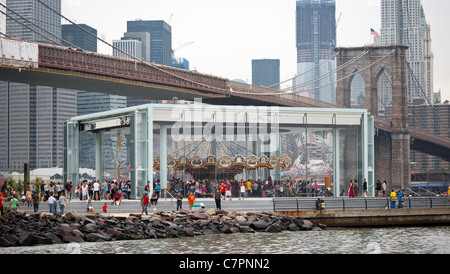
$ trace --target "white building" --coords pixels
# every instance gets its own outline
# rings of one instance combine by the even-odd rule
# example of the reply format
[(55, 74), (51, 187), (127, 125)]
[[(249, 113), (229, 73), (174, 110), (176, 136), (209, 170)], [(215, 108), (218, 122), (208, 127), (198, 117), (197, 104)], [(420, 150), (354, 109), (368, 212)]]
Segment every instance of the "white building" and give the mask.
[(118, 40), (114, 40), (113, 43), (114, 48), (113, 51), (113, 56), (126, 58), (131, 59), (133, 59), (128, 55), (130, 55), (140, 60), (143, 60), (143, 53), (142, 48), (143, 50), (142, 42), (138, 40), (131, 38), (125, 38), (127, 39)]

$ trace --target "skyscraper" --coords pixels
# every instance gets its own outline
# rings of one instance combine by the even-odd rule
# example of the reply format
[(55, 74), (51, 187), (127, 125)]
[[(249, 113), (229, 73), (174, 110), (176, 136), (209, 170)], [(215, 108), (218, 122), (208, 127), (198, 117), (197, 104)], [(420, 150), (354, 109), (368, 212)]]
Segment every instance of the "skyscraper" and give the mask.
[(280, 83), (280, 59), (261, 59), (259, 60), (252, 60), (252, 84), (257, 86), (261, 86), (270, 87), (276, 89), (280, 88), (279, 82)]
[[(0, 82), (0, 144), (0, 156), (0, 171), (23, 171), (23, 163), (28, 163), (30, 168), (46, 168), (62, 166), (63, 160), (63, 129), (61, 125), (67, 120), (77, 114), (77, 92), (70, 90), (7, 82)], [(61, 22), (60, 18), (41, 4), (36, 0), (7, 0), (6, 3), (8, 8), (19, 14), (34, 24), (54, 34), (56, 37), (46, 34), (39, 35), (8, 17), (6, 21), (6, 35), (13, 38), (46, 43), (58, 43), (58, 37), (61, 37)], [(7, 14), (25, 25), (30, 26), (38, 33), (43, 32), (7, 9)], [(61, 0), (48, 1), (44, 2), (57, 11), (61, 11)]]
[(172, 33), (171, 26), (165, 22), (161, 20), (149, 20), (147, 21), (138, 20), (134, 21), (127, 21), (127, 33), (140, 33), (145, 32), (150, 33), (150, 62), (154, 62), (154, 63), (168, 66), (172, 66)]
[(426, 94), (426, 84), (425, 45), (425, 36), (427, 25), (422, 5), (420, 0), (381, 0), (381, 7), (382, 24), (381, 33), (381, 44), (386, 45), (399, 44), (409, 46), (407, 53), (408, 68), (408, 95), (410, 104), (416, 98), (423, 98), (427, 97), (431, 100), (431, 94)]
[(328, 102), (335, 102), (335, 81), (336, 77), (333, 71), (336, 65), (334, 49), (336, 46), (336, 24), (335, 13), (336, 7), (335, 0), (298, 0), (296, 3), (296, 22), (297, 52), (297, 72), (298, 74), (293, 83), (294, 87), (294, 92), (307, 92), (313, 94), (313, 98)]
[[(63, 39), (72, 44), (79, 47), (84, 50), (92, 52), (97, 52), (97, 39), (87, 33), (76, 26), (72, 24), (65, 24), (61, 26), (62, 36)], [(97, 37), (97, 31), (96, 29), (85, 24), (78, 24), (78, 26), (89, 32)], [(68, 47), (72, 47), (72, 46), (64, 42), (62, 44)]]
[[(126, 97), (124, 96), (106, 94), (94, 92), (82, 91), (77, 91), (77, 116), (84, 115), (96, 112), (101, 112), (126, 107)], [(62, 38), (76, 46), (86, 51), (97, 52), (97, 39), (74, 25), (62, 25)], [(80, 167), (95, 169), (95, 136), (81, 131), (80, 136)], [(118, 139), (116, 135), (104, 134), (102, 142), (104, 159), (103, 160), (105, 172), (117, 171), (117, 152), (116, 147)], [(78, 25), (96, 36), (98, 31), (94, 28), (85, 24)], [(124, 144), (121, 158), (126, 158), (126, 149)], [(126, 141), (126, 136), (121, 138)]]
[[(3, 13), (7, 11), (6, 10), (2, 5), (0, 5), (0, 36), (3, 36), (3, 34), (6, 34), (6, 15)], [(0, 0), (0, 4), (7, 5), (6, 4), (6, 0)]]
[(426, 21), (425, 15), (422, 7), (422, 23), (425, 30), (424, 41), (424, 48), (425, 74), (424, 79), (425, 77), (425, 89), (426, 95), (430, 100), (433, 104), (435, 102), (434, 97), (434, 54), (432, 50), (431, 25)]
[[(60, 43), (58, 37), (61, 37), (61, 18), (56, 14), (40, 3), (36, 0), (6, 0), (7, 7), (21, 16), (18, 16), (7, 9), (6, 28), (8, 36), (29, 41), (32, 41), (46, 43)], [(51, 8), (59, 12), (61, 11), (61, 0), (43, 0), (43, 2)], [(47, 32), (44, 32), (35, 26), (38, 26)], [(25, 18), (26, 20), (22, 19), (21, 17)]]

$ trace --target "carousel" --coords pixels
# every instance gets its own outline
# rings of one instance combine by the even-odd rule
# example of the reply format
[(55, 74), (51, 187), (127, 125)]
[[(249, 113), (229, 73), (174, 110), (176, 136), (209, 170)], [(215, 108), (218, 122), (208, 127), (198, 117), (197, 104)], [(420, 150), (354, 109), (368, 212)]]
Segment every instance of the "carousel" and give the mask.
[[(269, 172), (278, 168), (285, 170), (290, 168), (292, 159), (288, 156), (263, 155), (259, 157), (253, 154), (250, 154), (248, 150), (234, 143), (218, 142), (203, 142), (203, 144), (191, 144), (180, 149), (176, 150), (169, 154), (167, 161), (167, 165), (168, 169), (174, 172), (180, 172), (191, 175), (193, 179), (197, 180), (210, 179), (231, 179), (239, 175), (247, 174), (258, 171), (261, 175), (265, 170)], [(158, 157), (154, 162), (154, 169), (160, 171), (160, 158)]]

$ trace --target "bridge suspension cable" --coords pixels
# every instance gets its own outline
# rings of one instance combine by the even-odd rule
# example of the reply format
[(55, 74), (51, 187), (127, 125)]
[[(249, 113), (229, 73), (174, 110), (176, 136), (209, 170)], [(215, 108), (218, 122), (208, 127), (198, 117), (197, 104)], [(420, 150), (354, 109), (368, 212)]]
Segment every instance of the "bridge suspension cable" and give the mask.
[[(349, 65), (355, 62), (369, 53), (369, 51), (366, 51), (357, 56), (346, 63), (337, 68), (334, 69), (325, 74), (319, 76), (318, 78), (312, 79), (308, 81), (289, 88), (284, 89), (284, 91), (294, 90), (295, 88), (307, 86), (315, 83), (325, 78), (330, 76), (330, 75), (343, 69)], [(314, 90), (319, 88), (321, 87), (317, 87), (313, 89), (311, 90)]]
[[(55, 38), (57, 39), (55, 40), (54, 40), (48, 37), (26, 25), (18, 20), (12, 16), (1, 10), (0, 11), (0, 12), (4, 14), (8, 17), (13, 20), (17, 23), (21, 25), (35, 33), (46, 39), (50, 42), (57, 45), (63, 46), (62, 44), (57, 42), (57, 40), (60, 40), (78, 49), (81, 49), (75, 45), (52, 33), (33, 23), (33, 22), (22, 16), (5, 5), (0, 2), (0, 6), (2, 6), (7, 10), (19, 17), (33, 26), (48, 34), (49, 34)], [(10, 38), (5, 33), (4, 36)]]
[(304, 75), (318, 68), (329, 61), (332, 60), (337, 57), (340, 53), (339, 51), (337, 54), (336, 54), (332, 57), (326, 60), (312, 68), (300, 74), (297, 74), (293, 77), (276, 84), (270, 86), (267, 88), (274, 88), (274, 87), (285, 83), (290, 81), (294, 80), (294, 79)]
[(380, 62), (386, 58), (390, 55), (394, 53), (397, 50), (393, 50), (393, 51), (389, 53), (383, 57), (376, 61), (361, 69), (353, 73), (335, 81), (331, 83), (315, 88), (314, 88), (307, 90), (303, 90), (306, 91), (312, 91), (318, 88), (326, 87), (344, 80), (353, 76), (375, 65)]
[[(411, 74), (415, 84), (416, 85), (418, 86), (422, 94), (425, 98), (429, 105), (431, 107), (435, 117), (439, 117), (439, 116), (435, 108), (430, 100), (423, 89), (421, 84), (418, 81), (414, 72), (410, 66), (409, 62), (406, 62), (410, 74)], [(442, 123), (447, 131), (448, 133), (449, 131), (449, 129), (446, 123)], [(413, 119), (415, 119), (415, 115), (413, 115)], [(414, 112), (414, 108), (412, 108), (413, 110)]]
[[(321, 88), (332, 85), (355, 75), (360, 72), (365, 70), (375, 65), (383, 60), (396, 51), (397, 50), (394, 50), (389, 53), (383, 57), (377, 60), (363, 68), (353, 73), (335, 81), (322, 86), (307, 90), (302, 90), (305, 91), (312, 91), (318, 88)], [(240, 93), (248, 95), (270, 96), (280, 95), (291, 94), (286, 92), (266, 93), (253, 93), (245, 92), (233, 91), (233, 93)]]

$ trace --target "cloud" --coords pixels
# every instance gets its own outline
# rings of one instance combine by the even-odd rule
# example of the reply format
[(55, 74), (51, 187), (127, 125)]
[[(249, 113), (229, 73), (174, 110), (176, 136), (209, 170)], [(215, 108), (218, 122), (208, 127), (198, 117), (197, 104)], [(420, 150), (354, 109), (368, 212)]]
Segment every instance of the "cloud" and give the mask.
[(368, 6), (371, 7), (381, 7), (381, 0), (366, 0)]
[(71, 7), (80, 6), (81, 6), (81, 0), (65, 0), (67, 4), (67, 6)]

